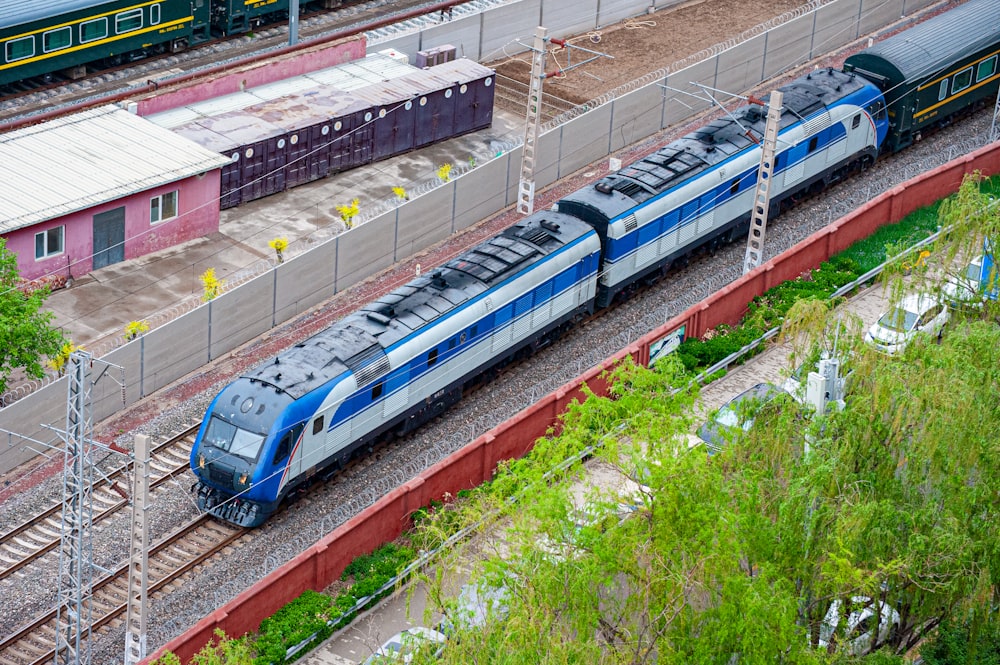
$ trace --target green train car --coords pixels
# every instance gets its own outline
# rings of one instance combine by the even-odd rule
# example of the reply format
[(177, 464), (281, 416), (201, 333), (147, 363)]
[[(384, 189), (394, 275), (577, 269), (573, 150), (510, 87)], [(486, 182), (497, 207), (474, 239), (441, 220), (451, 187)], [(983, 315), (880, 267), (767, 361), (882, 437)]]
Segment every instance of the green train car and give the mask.
[(949, 123), (956, 117), (995, 102), (1000, 84), (1000, 0), (972, 0), (849, 57), (845, 60), (844, 71), (856, 73), (876, 84), (885, 96), (890, 122), (889, 133), (882, 149), (892, 152), (905, 148), (928, 132)]
[[(0, 0), (0, 90), (25, 79), (47, 76), (58, 72), (73, 78), (85, 76), (88, 65), (108, 66), (162, 52), (176, 52), (215, 37), (239, 34), (263, 24), (287, 20), (290, 0)], [(300, 9), (314, 6), (332, 8), (341, 4), (341, 0), (300, 0)]]

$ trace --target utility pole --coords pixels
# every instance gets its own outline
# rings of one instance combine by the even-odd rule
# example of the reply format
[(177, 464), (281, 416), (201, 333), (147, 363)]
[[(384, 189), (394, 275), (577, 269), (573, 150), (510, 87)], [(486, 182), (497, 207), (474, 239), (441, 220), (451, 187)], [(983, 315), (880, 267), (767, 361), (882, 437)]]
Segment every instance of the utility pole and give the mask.
[(760, 265), (762, 257), (764, 240), (769, 207), (769, 190), (771, 186), (775, 155), (782, 108), (783, 92), (775, 90), (771, 94), (761, 151), (761, 158), (756, 188), (743, 270), (744, 275)]
[(133, 505), (128, 597), (126, 626), (125, 665), (136, 665), (146, 656), (147, 618), (147, 608), (146, 603), (148, 584), (148, 544), (149, 539), (147, 514), (149, 498), (149, 470), (150, 438), (144, 435), (136, 435), (134, 447), (134, 473), (132, 489)]

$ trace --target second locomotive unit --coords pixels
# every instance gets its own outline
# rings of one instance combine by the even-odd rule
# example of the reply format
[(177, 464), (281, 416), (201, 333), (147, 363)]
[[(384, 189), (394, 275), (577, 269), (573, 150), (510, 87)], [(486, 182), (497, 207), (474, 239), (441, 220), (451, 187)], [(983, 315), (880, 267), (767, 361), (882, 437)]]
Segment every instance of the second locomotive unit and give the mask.
[[(700, 249), (744, 237), (748, 231), (765, 116), (759, 106), (748, 105), (561, 199), (553, 210), (539, 212), (438, 269), (405, 285), (241, 377), (222, 390), (209, 407), (190, 456), (200, 507), (223, 519), (245, 526), (259, 526), (291, 492), (335, 471), (356, 452), (368, 448), (382, 435), (409, 430), (458, 400), (469, 384), (489, 379), (496, 368), (548, 342), (585, 314), (606, 306)], [(941, 95), (933, 122), (922, 123), (922, 132), (996, 96), (1000, 82), (995, 65), (1000, 45), (1000, 0), (974, 0), (886, 41), (880, 48), (891, 48), (893, 40), (912, 43), (930, 59), (922, 71), (909, 71), (909, 83), (898, 86), (859, 75), (863, 60), (854, 59), (855, 71), (819, 70), (783, 86), (784, 102), (769, 195), (773, 214), (803, 195), (817, 191), (872, 163), (880, 152), (907, 145), (920, 105), (892, 105), (912, 92), (905, 85), (932, 87)], [(867, 60), (864, 71), (874, 71), (874, 60)], [(915, 62), (916, 52), (899, 46)], [(970, 67), (972, 84), (964, 84)]]

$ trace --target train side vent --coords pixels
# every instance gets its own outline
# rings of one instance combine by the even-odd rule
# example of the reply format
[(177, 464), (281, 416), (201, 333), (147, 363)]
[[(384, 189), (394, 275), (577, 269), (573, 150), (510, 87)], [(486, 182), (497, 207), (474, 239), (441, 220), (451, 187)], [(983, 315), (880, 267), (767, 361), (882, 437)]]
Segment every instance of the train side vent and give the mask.
[(630, 232), (636, 230), (638, 225), (637, 220), (634, 214), (631, 214), (626, 217), (623, 220), (626, 232)]
[(375, 345), (343, 362), (351, 370), (355, 377), (358, 386), (366, 385), (375, 379), (388, 373), (390, 366), (388, 357), (380, 345)]
[(815, 133), (827, 127), (831, 124), (831, 118), (828, 110), (824, 109), (822, 112), (813, 117), (806, 120), (803, 124), (803, 131), (806, 136), (810, 136)]
[(546, 241), (552, 238), (551, 234), (547, 230), (540, 228), (529, 231), (519, 236), (519, 238), (529, 243), (540, 246), (544, 245)]

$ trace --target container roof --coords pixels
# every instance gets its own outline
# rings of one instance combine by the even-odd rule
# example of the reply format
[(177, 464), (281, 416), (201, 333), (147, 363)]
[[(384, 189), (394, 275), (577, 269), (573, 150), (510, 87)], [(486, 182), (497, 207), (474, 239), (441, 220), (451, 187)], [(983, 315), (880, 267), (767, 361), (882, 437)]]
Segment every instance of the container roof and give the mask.
[(0, 232), (4, 233), (85, 209), (212, 170), (228, 163), (226, 158), (170, 131), (115, 106), (108, 105), (0, 135)]

